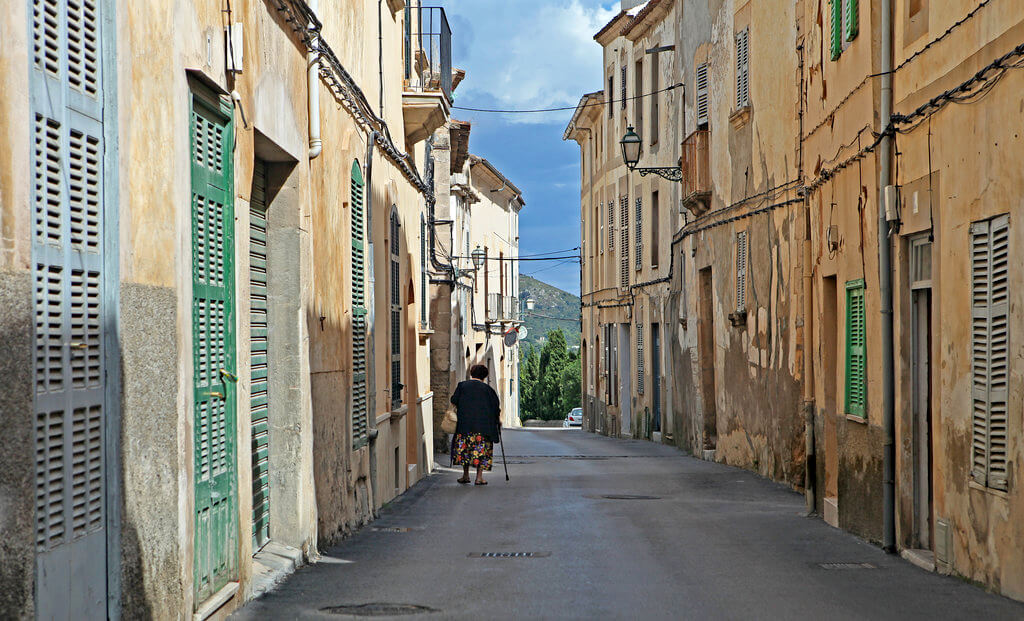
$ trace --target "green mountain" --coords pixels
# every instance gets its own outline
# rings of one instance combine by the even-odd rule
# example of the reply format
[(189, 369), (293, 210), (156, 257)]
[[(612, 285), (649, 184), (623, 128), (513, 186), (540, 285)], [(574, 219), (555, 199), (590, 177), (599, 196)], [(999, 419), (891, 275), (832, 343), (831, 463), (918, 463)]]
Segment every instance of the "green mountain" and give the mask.
[[(561, 328), (564, 333), (568, 348), (578, 347), (581, 343), (580, 302), (579, 297), (529, 276), (520, 276), (519, 283), (520, 297), (524, 314), (523, 324), (527, 329), (527, 337), (522, 340), (523, 351), (531, 344), (540, 347), (544, 336), (551, 330)], [(525, 299), (533, 298), (537, 302), (533, 311), (526, 310)]]

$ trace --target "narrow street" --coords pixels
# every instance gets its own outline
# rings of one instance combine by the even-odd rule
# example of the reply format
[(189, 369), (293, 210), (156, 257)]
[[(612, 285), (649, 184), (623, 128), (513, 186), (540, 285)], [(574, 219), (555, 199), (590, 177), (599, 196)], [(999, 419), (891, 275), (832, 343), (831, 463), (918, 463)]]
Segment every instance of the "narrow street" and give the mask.
[[(753, 619), (926, 619), (947, 618), (1008, 619), (1024, 617), (1024, 605), (988, 593), (961, 580), (928, 573), (818, 519), (805, 518), (802, 496), (743, 470), (691, 458), (670, 447), (639, 441), (611, 439), (573, 430), (507, 430), (505, 436), (511, 483), (506, 483), (498, 462), (486, 487), (458, 486), (454, 472), (442, 467), (382, 510), (378, 519), (335, 548), (325, 550), (319, 563), (300, 569), (275, 590), (235, 613), (241, 619), (338, 618), (331, 607), (371, 604), (423, 605), (423, 617), (466, 619), (557, 618), (599, 619)], [(474, 554), (532, 552), (531, 558), (482, 558)], [(654, 497), (610, 499), (614, 495)]]

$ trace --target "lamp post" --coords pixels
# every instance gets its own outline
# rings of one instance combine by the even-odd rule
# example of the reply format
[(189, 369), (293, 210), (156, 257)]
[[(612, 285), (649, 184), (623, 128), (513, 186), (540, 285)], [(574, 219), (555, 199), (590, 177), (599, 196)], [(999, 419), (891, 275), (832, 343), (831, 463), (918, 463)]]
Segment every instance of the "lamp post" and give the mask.
[(642, 152), (642, 140), (634, 131), (633, 127), (629, 126), (626, 133), (620, 141), (623, 159), (629, 170), (636, 170), (642, 176), (649, 174), (656, 174), (670, 181), (681, 182), (682, 178), (682, 170), (680, 166), (666, 167), (637, 167)]
[(481, 269), (486, 259), (486, 254), (484, 250), (478, 245), (471, 253), (471, 258), (475, 269), (477, 270)]

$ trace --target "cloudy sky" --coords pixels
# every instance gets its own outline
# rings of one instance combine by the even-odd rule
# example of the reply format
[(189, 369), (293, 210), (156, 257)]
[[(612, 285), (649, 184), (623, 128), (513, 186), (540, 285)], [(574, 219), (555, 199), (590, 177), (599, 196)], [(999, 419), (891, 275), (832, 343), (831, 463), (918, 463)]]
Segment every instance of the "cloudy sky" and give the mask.
[[(619, 0), (437, 0), (423, 4), (444, 5), (452, 32), (453, 66), (467, 70), (467, 75), (455, 93), (455, 106), (480, 108), (525, 109), (575, 106), (583, 93), (602, 89), (600, 48), (591, 38), (617, 11)], [(471, 121), (470, 152), (489, 160), (523, 191), (526, 204), (520, 215), (520, 251), (522, 255), (569, 249), (579, 245), (579, 150), (575, 142), (561, 140), (572, 111), (537, 114), (489, 114), (454, 109), (454, 118)], [(520, 271), (573, 293), (580, 293), (577, 263), (522, 262)]]

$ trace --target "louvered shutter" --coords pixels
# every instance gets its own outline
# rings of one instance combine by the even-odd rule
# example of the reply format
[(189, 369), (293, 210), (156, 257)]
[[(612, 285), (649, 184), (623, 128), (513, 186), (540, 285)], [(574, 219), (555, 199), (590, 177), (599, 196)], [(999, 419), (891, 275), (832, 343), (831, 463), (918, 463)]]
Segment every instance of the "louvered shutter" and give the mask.
[(642, 200), (640, 196), (635, 199), (635, 261), (635, 270), (641, 270), (642, 266), (643, 240), (642, 231), (643, 227), (642, 225), (643, 219)]
[(736, 108), (740, 109), (749, 105), (749, 28), (746, 28), (736, 34)]
[(842, 42), (841, 38), (842, 20), (842, 8), (841, 4), (842, 0), (830, 0), (829, 13), (829, 39), (830, 59), (835, 62), (840, 56), (842, 52)]
[(709, 123), (709, 67), (708, 63), (703, 63), (697, 67), (696, 76), (696, 106), (697, 122), (698, 128), (705, 126)]
[(859, 21), (858, 0), (843, 0), (843, 37), (844, 41), (849, 42), (853, 41), (859, 33)]
[(428, 231), (426, 221), (421, 214), (420, 247), (420, 263), (421, 271), (420, 275), (421, 279), (420, 288), (420, 322), (423, 327), (428, 326), (428, 309), (429, 305), (428, 294), (428, 253), (427, 249), (428, 239)]
[(644, 355), (644, 339), (643, 324), (639, 323), (636, 326), (637, 360), (637, 390), (639, 395), (644, 393), (645, 366)]
[(353, 162), (350, 181), (351, 207), (351, 295), (353, 314), (352, 327), (352, 435), (354, 448), (359, 448), (367, 442), (368, 435), (367, 390), (367, 331), (366, 320), (364, 238), (365, 240), (364, 185), (359, 163)]
[(622, 65), (620, 73), (620, 77), (621, 105), (621, 109), (625, 110), (627, 107), (627, 69), (625, 65)]
[(746, 307), (745, 297), (747, 286), (747, 261), (748, 257), (747, 240), (747, 231), (742, 231), (737, 233), (736, 238), (736, 310), (743, 311)]
[(1007, 489), (1007, 429), (1008, 367), (1008, 280), (1009, 216), (1001, 216), (992, 220), (974, 223), (971, 228), (972, 274), (972, 408), (973, 412), (972, 453), (972, 477), (981, 484), (998, 489)]
[(620, 200), (620, 287), (626, 290), (629, 286), (629, 214), (628, 197), (622, 196)]
[(864, 280), (847, 282), (846, 329), (846, 362), (845, 409), (847, 414), (862, 417), (866, 417), (866, 327), (864, 287)]
[(401, 405), (403, 388), (401, 371), (402, 331), (401, 312), (402, 314), (401, 288), (399, 220), (397, 210), (393, 208), (390, 219), (390, 294), (391, 372), (391, 400), (392, 408), (396, 408)]
[(104, 428), (106, 423), (104, 326), (114, 322), (105, 301), (103, 205), (104, 183), (104, 77), (100, 71), (105, 50), (101, 39), (102, 7), (94, 0), (34, 0), (31, 4), (32, 63), (30, 72), (31, 116), (24, 120), (31, 132), (32, 257), (34, 325), (36, 536), (36, 617), (106, 617), (105, 506)]
[(252, 189), (250, 200), (249, 252), (250, 355), (250, 395), (253, 531), (254, 549), (258, 549), (269, 540), (270, 491), (269, 476), (269, 363), (268, 272), (269, 268), (267, 239), (268, 233), (266, 179), (267, 168), (264, 160), (256, 159), (254, 163)]
[(607, 216), (608, 250), (613, 253), (615, 248), (614, 243), (614, 201), (609, 200), (607, 206)]

